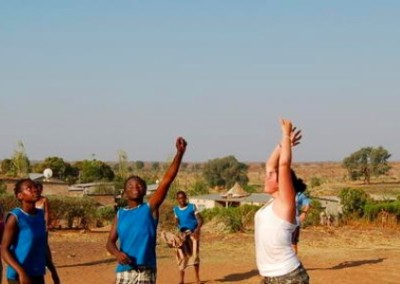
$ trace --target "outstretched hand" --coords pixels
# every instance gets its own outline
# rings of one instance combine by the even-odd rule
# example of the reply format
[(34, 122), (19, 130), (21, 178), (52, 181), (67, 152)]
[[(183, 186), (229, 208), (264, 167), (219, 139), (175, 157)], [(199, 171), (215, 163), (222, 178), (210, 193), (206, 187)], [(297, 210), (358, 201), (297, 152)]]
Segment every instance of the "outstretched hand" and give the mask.
[(299, 144), (300, 144), (300, 140), (302, 139), (302, 135), (301, 130), (297, 130), (296, 132), (296, 128), (295, 126), (292, 130), (290, 137), (291, 141), (292, 148), (293, 147)]
[(181, 137), (178, 137), (176, 141), (176, 147), (178, 152), (184, 153), (186, 150), (187, 143), (185, 139)]

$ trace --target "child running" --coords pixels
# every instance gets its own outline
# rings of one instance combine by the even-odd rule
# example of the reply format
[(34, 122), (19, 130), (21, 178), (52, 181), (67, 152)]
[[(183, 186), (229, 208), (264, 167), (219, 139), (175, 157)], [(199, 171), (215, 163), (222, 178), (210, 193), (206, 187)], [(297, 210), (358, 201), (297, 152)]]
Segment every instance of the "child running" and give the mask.
[(49, 252), (44, 214), (43, 210), (35, 208), (35, 204), (39, 198), (39, 191), (35, 183), (30, 179), (22, 179), (16, 183), (14, 190), (15, 195), (21, 203), (21, 207), (15, 208), (8, 213), (6, 219), (6, 224), (1, 246), (3, 260), (8, 264), (7, 271), (8, 284), (43, 284), (46, 264), (51, 272), (54, 283), (60, 283), (57, 272), (53, 264), (48, 260)]
[[(177, 174), (184, 154), (186, 150), (187, 143), (183, 138), (179, 137), (176, 141), (176, 146), (177, 152), (172, 162), (159, 185), (156, 192), (151, 196), (148, 202), (144, 203), (144, 198), (147, 189), (146, 182), (138, 176), (130, 176), (125, 182), (123, 195), (127, 200), (128, 204), (126, 208), (119, 209), (113, 223), (106, 246), (107, 250), (116, 257), (118, 264), (116, 270), (116, 284), (156, 284), (156, 239), (159, 214), (159, 208), (163, 202), (168, 192), (170, 186)], [(117, 246), (117, 240), (119, 240), (119, 249)]]
[(272, 153), (266, 164), (266, 169), (265, 192), (273, 196), (272, 202), (267, 204), (256, 213), (255, 220), (255, 238), (256, 260), (259, 272), (263, 278), (262, 284), (288, 284), (292, 283), (305, 284), (309, 284), (309, 276), (299, 260), (291, 245), (291, 236), (297, 225), (296, 216), (296, 204), (295, 199), (296, 191), (304, 187), (291, 169), (292, 153), (292, 146), (298, 145), (301, 138), (301, 132), (292, 128), (292, 122), (284, 119), (280, 121), (282, 134), (281, 142)]

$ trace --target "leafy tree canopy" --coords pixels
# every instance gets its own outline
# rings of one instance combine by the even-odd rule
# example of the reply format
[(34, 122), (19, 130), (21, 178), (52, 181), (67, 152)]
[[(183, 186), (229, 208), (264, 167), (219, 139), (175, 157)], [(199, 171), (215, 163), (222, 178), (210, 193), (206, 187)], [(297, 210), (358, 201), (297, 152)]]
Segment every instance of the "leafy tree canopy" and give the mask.
[(376, 148), (372, 147), (365, 147), (353, 153), (349, 156), (343, 159), (342, 166), (347, 169), (349, 176), (351, 180), (363, 179), (365, 183), (370, 183), (371, 176), (375, 176), (384, 175), (390, 170), (390, 166), (388, 164), (388, 159), (392, 156), (387, 150), (380, 146)]
[(233, 186), (235, 182), (239, 182), (242, 186), (247, 185), (249, 180), (247, 174), (248, 166), (245, 164), (238, 161), (235, 157), (231, 155), (226, 157), (210, 160), (206, 163), (204, 167), (203, 174), (205, 179), (211, 187), (220, 186), (229, 187)]

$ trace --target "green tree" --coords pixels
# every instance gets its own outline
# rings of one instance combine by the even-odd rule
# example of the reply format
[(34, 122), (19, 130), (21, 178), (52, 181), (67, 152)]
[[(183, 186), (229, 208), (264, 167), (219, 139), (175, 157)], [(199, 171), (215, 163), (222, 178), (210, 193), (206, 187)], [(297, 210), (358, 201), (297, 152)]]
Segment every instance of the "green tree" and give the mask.
[(141, 170), (143, 169), (145, 165), (143, 161), (137, 161), (136, 160), (135, 165), (136, 170)]
[(363, 178), (364, 182), (369, 184), (371, 176), (375, 176), (384, 175), (390, 170), (390, 166), (388, 164), (388, 159), (392, 156), (387, 150), (380, 146), (381, 147), (376, 148), (370, 147), (365, 147), (353, 153), (349, 156), (345, 158), (342, 163), (342, 166), (347, 169), (350, 180), (355, 180)]
[(160, 168), (160, 163), (158, 162), (152, 162), (151, 167), (152, 170), (154, 171), (158, 171)]
[(123, 179), (127, 178), (128, 174), (128, 157), (127, 153), (123, 150), (119, 150), (118, 153), (118, 165), (117, 176), (118, 176)]
[(3, 159), (1, 163), (1, 173), (4, 175), (12, 175), (13, 169), (13, 164), (11, 159)]
[(5, 194), (7, 192), (7, 188), (6, 184), (2, 181), (0, 181), (0, 195)]
[(79, 169), (80, 173), (79, 175), (80, 177), (80, 182), (82, 183), (104, 181), (111, 181), (113, 180), (115, 175), (111, 167), (107, 164), (101, 161), (95, 160), (85, 160), (83, 161), (78, 162), (74, 165)]
[(208, 161), (205, 165), (203, 171), (203, 175), (205, 179), (211, 187), (220, 186), (229, 187), (233, 186), (235, 182), (239, 182), (243, 186), (247, 185), (249, 180), (247, 174), (248, 166), (245, 164), (240, 162), (233, 156), (226, 156), (228, 157), (219, 158)]
[(78, 168), (74, 167), (69, 163), (64, 161), (61, 157), (51, 156), (53, 157), (48, 157), (42, 162), (34, 166), (36, 172), (43, 172), (46, 168), (50, 168), (51, 169), (53, 173), (53, 177), (64, 180), (68, 181), (69, 180), (76, 180), (79, 174), (79, 172)]
[(18, 141), (17, 144), (17, 148), (14, 152), (13, 156), (11, 158), (12, 163), (12, 167), (11, 171), (13, 176), (19, 177), (23, 177), (28, 175), (31, 169), (31, 165), (28, 157), (26, 153), (24, 145), (22, 141)]
[(357, 217), (361, 217), (363, 214), (364, 207), (368, 200), (368, 195), (361, 189), (344, 188), (340, 191), (339, 195), (341, 202), (343, 213), (348, 216), (353, 215)]

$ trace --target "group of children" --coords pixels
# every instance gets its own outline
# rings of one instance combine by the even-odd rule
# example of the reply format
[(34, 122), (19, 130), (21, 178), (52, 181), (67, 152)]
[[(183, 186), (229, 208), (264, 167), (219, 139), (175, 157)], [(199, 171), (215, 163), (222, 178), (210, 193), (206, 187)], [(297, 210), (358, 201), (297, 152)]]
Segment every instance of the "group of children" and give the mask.
[[(271, 155), (266, 164), (265, 192), (273, 195), (273, 201), (259, 210), (255, 217), (255, 232), (256, 262), (264, 283), (308, 283), (309, 277), (292, 247), (292, 235), (298, 225), (296, 210), (296, 192), (304, 191), (304, 184), (291, 169), (292, 147), (300, 143), (301, 131), (295, 131), (290, 120), (281, 120), (282, 140)], [(176, 141), (176, 153), (157, 190), (145, 203), (144, 199), (147, 189), (146, 182), (138, 176), (131, 176), (125, 181), (123, 195), (127, 202), (127, 207), (118, 209), (107, 240), (106, 249), (117, 259), (116, 284), (155, 284), (157, 279), (156, 244), (159, 209), (165, 199), (169, 189), (178, 172), (187, 144), (180, 136)], [(8, 213), (1, 248), (2, 258), (8, 264), (7, 277), (10, 284), (44, 284), (45, 267), (49, 269), (54, 283), (61, 283), (52, 261), (48, 244), (47, 229), (48, 216), (45, 219), (45, 210), (37, 208), (37, 204), (41, 197), (39, 187), (28, 178), (18, 182), (15, 187), (15, 194), (22, 205)], [(187, 195), (183, 192), (178, 192), (177, 197), (178, 205), (173, 209), (180, 232), (191, 245), (191, 254), (198, 284), (200, 283), (198, 249), (202, 219), (195, 206), (187, 202)], [(184, 283), (184, 270), (188, 265), (180, 266), (180, 283)]]

